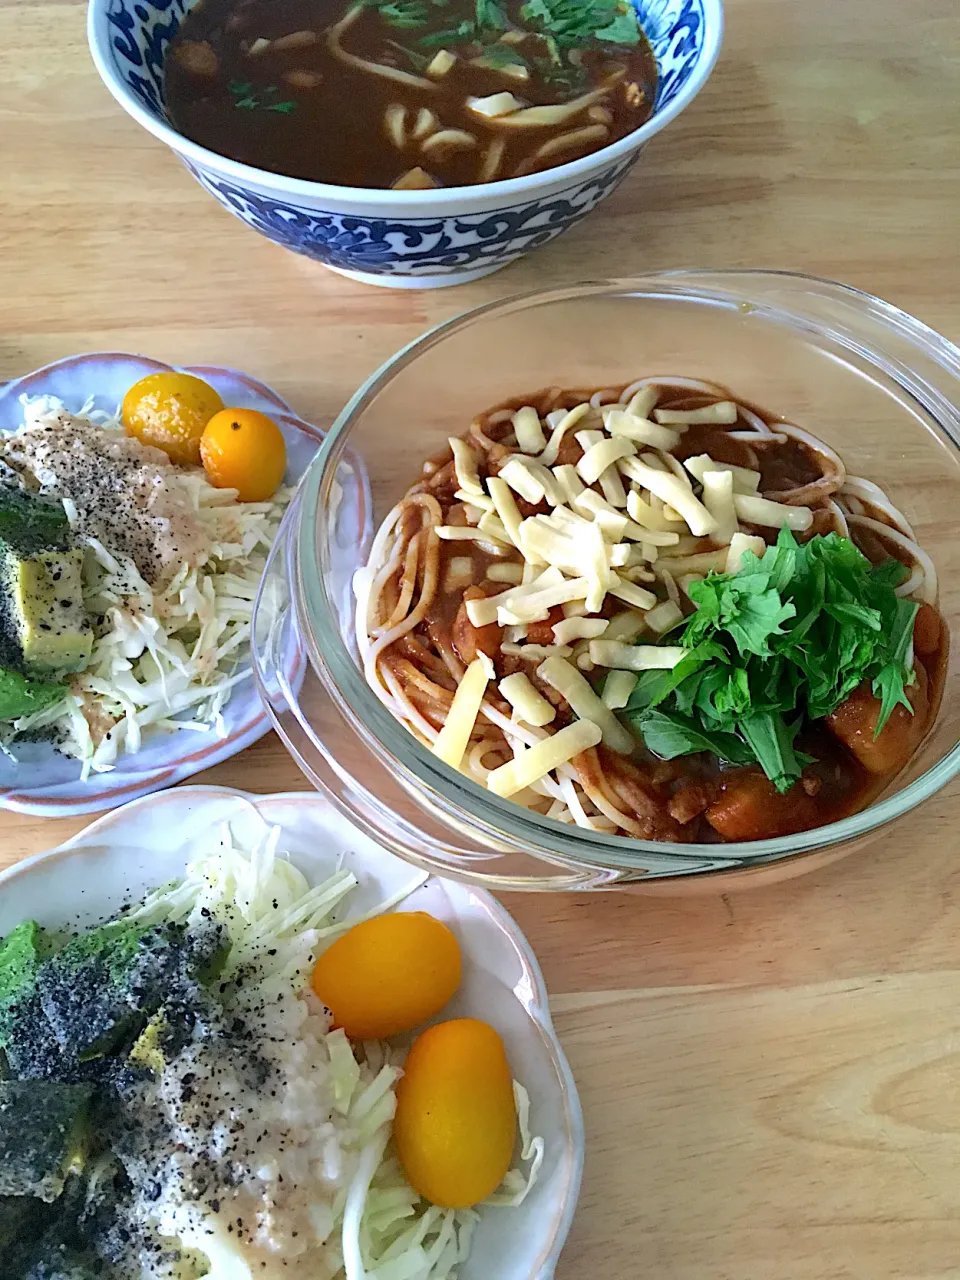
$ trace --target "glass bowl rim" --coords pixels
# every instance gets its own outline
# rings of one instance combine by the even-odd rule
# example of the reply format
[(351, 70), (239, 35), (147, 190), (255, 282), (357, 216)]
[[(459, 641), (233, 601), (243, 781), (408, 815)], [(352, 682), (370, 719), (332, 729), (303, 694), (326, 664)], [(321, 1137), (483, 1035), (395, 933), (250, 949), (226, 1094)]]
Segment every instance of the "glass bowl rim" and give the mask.
[[(871, 312), (889, 333), (905, 336), (960, 384), (960, 349), (936, 331), (899, 308), (863, 290), (809, 273), (759, 268), (682, 268), (629, 277), (588, 281), (527, 291), (487, 302), (440, 322), (401, 348), (363, 382), (331, 424), (323, 444), (301, 482), (300, 520), (293, 533), (297, 580), (296, 611), (317, 674), (352, 728), (384, 765), (415, 781), (419, 804), (427, 791), (475, 833), (489, 832), (500, 844), (536, 857), (542, 854), (554, 862), (634, 872), (668, 856), (671, 861), (691, 860), (690, 872), (662, 872), (660, 878), (761, 866), (826, 849), (870, 834), (921, 804), (960, 773), (960, 741), (903, 789), (840, 821), (788, 836), (749, 842), (674, 844), (572, 828), (502, 799), (437, 759), (374, 695), (341, 638), (334, 606), (326, 594), (317, 547), (316, 519), (356, 413), (390, 382), (395, 373), (450, 335), (499, 313), (592, 296), (622, 296), (642, 292), (656, 296), (658, 284), (672, 286), (671, 295), (699, 303), (719, 301), (706, 293), (709, 285), (728, 290), (739, 281), (781, 282), (786, 286), (815, 286), (823, 295), (854, 304), (861, 315)], [(960, 455), (960, 407), (924, 383), (924, 392), (938, 402), (936, 422)], [(761, 304), (754, 309), (837, 338), (841, 335), (780, 305)], [(891, 373), (912, 374), (910, 369), (846, 337), (843, 343)], [(317, 604), (324, 619), (320, 626), (305, 625)], [(916, 377), (899, 384), (916, 397)], [(304, 596), (311, 590), (317, 593), (308, 605)]]

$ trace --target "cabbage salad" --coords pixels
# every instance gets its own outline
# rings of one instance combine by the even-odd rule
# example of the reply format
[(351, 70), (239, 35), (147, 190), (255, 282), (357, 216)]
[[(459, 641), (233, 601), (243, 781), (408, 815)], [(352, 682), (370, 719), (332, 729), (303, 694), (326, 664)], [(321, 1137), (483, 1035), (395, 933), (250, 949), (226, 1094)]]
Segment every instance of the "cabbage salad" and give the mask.
[(239, 501), (236, 489), (212, 486), (202, 467), (170, 465), (159, 452), (125, 436), (119, 417), (94, 410), (90, 402), (75, 416), (53, 397), (22, 398), (24, 425), (0, 440), (0, 481), (12, 477), (40, 495), (60, 500), (82, 552), (82, 602), (93, 637), (65, 685), (31, 686), (32, 699), (0, 727), (0, 743), (10, 754), (22, 738), (52, 741), (62, 753), (82, 762), (82, 778), (112, 770), (120, 757), (138, 752), (147, 735), (178, 730), (227, 737), (223, 712), (234, 688), (251, 675), (247, 660), (253, 606), (268, 555), (293, 490), (281, 486), (267, 501)]

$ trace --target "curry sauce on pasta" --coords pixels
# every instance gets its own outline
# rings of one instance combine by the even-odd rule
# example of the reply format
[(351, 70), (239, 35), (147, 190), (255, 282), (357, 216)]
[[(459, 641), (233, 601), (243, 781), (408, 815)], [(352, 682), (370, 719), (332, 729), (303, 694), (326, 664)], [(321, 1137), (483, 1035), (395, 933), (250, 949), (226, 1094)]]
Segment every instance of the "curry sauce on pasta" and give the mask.
[(841, 457), (809, 431), (775, 419), (711, 383), (675, 377), (641, 379), (623, 388), (541, 390), (481, 414), (435, 458), (382, 523), (366, 568), (357, 575), (358, 635), (367, 679), (380, 698), (437, 755), (489, 789), (563, 823), (655, 841), (750, 840), (782, 835), (835, 821), (868, 805), (913, 754), (936, 713), (946, 660), (946, 632), (937, 609), (937, 576), (906, 518), (871, 480), (848, 474)]

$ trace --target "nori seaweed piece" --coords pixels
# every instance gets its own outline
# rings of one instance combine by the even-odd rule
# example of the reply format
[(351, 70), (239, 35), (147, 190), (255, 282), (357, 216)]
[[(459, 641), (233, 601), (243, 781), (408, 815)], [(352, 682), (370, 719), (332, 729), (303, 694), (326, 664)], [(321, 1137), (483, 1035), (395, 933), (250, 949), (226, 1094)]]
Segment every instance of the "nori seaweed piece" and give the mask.
[(3, 1057), (3, 1068), (0, 1077), (20, 1080), (33, 1079), (56, 1079), (73, 1081), (78, 1078), (72, 1062), (64, 1057), (42, 1008), (39, 995), (34, 994), (13, 1005), (7, 1012), (4, 1029), (0, 1032), (0, 1047)]
[(48, 938), (37, 922), (28, 920), (23, 922), (0, 941), (0, 1043), (2, 1043), (4, 1030), (11, 1010), (17, 1003), (34, 992), (37, 973), (41, 965), (53, 949)]
[(60, 1055), (36, 993), (36, 979), (42, 964), (54, 948), (50, 938), (35, 921), (24, 921), (0, 942), (0, 1078), (55, 1075)]
[(36, 1238), (36, 1226), (43, 1216), (43, 1203), (32, 1196), (0, 1196), (0, 1259), (5, 1258), (15, 1246), (22, 1246)]
[(36, 979), (43, 1011), (62, 1050), (80, 1062), (116, 1053), (140, 1035), (149, 1018), (168, 1002), (192, 1002), (202, 978), (223, 964), (224, 930), (215, 924), (190, 933), (182, 926), (170, 923), (146, 927), (132, 920), (105, 925), (79, 935), (40, 968)]
[(105, 1272), (104, 1264), (95, 1256), (76, 1249), (53, 1228), (34, 1250), (28, 1251), (21, 1270), (15, 1274), (23, 1280), (104, 1280)]
[(82, 1169), (90, 1143), (89, 1110), (93, 1090), (91, 1085), (32, 1080), (0, 1082), (0, 1195), (34, 1196), (49, 1203), (60, 1195), (68, 1176)]

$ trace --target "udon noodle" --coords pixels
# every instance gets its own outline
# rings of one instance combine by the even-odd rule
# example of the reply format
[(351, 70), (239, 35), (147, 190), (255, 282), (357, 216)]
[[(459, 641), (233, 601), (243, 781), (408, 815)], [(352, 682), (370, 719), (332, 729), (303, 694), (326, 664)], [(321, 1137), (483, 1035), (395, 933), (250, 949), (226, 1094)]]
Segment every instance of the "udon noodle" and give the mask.
[[(652, 759), (617, 719), (641, 668), (669, 666), (679, 651), (665, 637), (695, 610), (687, 594), (706, 574), (735, 572), (746, 550), (761, 554), (785, 526), (801, 541), (831, 531), (852, 540), (874, 564), (892, 555), (907, 567), (896, 594), (935, 607), (937, 573), (905, 516), (873, 481), (850, 474), (833, 448), (804, 428), (770, 419), (713, 383), (666, 375), (593, 391), (550, 389), (481, 414), (389, 512), (376, 536), (366, 568), (356, 574), (357, 636), (366, 679), (379, 698), (418, 739), (477, 782), (549, 818), (595, 831), (662, 840), (731, 837), (729, 830), (702, 822), (720, 773), (717, 761)], [(827, 822), (868, 802), (882, 781), (821, 727), (814, 754), (823, 762), (816, 778), (806, 773), (795, 803), (819, 803), (819, 817), (788, 817), (750, 838)], [(921, 654), (934, 684), (943, 643), (937, 616), (932, 640)], [(916, 710), (909, 749), (914, 750), (936, 703), (933, 693)]]

